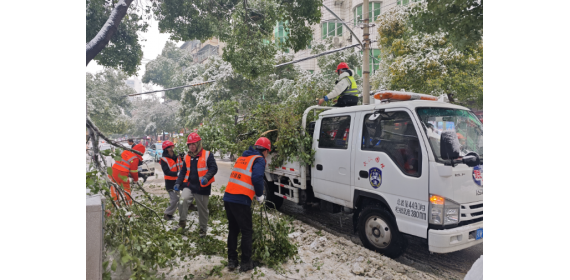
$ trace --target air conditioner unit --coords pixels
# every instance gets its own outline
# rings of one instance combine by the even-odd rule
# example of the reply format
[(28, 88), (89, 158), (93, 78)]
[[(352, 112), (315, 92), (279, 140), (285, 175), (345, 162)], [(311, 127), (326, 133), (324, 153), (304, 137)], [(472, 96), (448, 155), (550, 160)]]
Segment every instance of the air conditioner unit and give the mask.
[(340, 45), (340, 38), (338, 37), (334, 37), (333, 40), (333, 46), (338, 48)]

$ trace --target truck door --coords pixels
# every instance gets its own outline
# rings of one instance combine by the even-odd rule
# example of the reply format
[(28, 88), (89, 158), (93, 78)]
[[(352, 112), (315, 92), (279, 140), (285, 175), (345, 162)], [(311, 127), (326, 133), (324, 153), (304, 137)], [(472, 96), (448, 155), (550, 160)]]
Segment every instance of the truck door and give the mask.
[(351, 155), (352, 147), (351, 143), (354, 133), (351, 128), (354, 126), (354, 113), (335, 116), (324, 117), (315, 129), (319, 132), (317, 141), (313, 144), (313, 149), (316, 149), (315, 162), (311, 169), (312, 179), (311, 183), (316, 197), (324, 199), (342, 205), (348, 205), (351, 195), (350, 184), (351, 186)]
[(428, 223), (427, 219), (428, 181), (428, 158), (427, 153), (418, 135), (417, 124), (410, 111), (403, 109), (387, 109), (375, 119), (370, 119), (374, 111), (362, 112), (362, 128), (356, 133), (361, 145), (355, 145), (354, 188), (364, 192), (377, 193), (389, 203), (390, 210), (395, 214), (398, 226), (400, 231), (422, 237), (426, 237)]

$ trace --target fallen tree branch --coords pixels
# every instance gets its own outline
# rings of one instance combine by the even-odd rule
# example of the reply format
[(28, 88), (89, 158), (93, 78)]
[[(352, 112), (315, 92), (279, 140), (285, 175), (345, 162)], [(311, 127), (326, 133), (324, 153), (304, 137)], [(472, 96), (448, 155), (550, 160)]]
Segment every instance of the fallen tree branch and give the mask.
[(137, 201), (132, 197), (130, 193), (126, 192), (124, 193), (126, 194), (130, 197), (133, 202), (149, 210), (157, 216), (162, 225), (165, 230), (166, 228), (163, 222), (161, 217), (153, 210), (145, 205)]
[[(94, 132), (100, 136), (110, 144), (121, 149), (130, 151), (134, 153), (142, 156), (144, 154), (143, 153), (121, 145), (114, 141), (108, 138), (96, 127), (87, 115), (86, 121), (87, 127), (92, 129)], [(99, 146), (94, 144), (94, 146)]]

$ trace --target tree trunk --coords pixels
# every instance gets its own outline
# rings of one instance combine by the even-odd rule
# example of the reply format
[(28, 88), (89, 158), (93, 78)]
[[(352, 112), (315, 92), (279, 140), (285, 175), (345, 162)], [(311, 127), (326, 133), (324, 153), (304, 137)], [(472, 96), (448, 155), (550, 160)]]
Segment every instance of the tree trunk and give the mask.
[(128, 8), (133, 1), (134, 0), (120, 0), (116, 5), (108, 19), (96, 36), (86, 45), (86, 65), (100, 52), (104, 49), (118, 28), (121, 21), (126, 14)]

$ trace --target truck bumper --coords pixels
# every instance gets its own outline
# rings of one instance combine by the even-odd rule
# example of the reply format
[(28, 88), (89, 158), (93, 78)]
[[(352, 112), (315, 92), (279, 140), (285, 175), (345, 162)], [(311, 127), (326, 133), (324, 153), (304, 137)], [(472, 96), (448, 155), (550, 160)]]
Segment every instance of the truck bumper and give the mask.
[(483, 242), (483, 238), (476, 240), (475, 237), (475, 233), (478, 229), (483, 228), (483, 221), (455, 228), (443, 230), (438, 230), (430, 229), (428, 232), (428, 243), (430, 252), (441, 253), (449, 253), (467, 248)]

